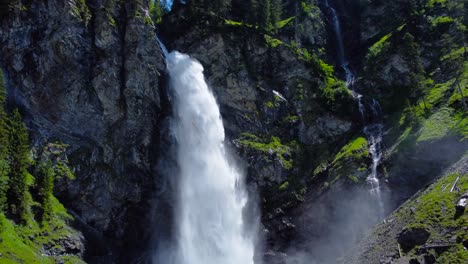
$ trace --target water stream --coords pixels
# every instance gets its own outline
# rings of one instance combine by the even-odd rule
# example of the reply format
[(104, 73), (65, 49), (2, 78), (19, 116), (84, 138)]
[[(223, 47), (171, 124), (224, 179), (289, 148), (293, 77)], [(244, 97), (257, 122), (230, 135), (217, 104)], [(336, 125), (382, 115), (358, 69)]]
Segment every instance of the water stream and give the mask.
[(377, 100), (373, 99), (372, 98), (371, 103), (365, 103), (363, 95), (358, 93), (355, 89), (355, 82), (356, 78), (349, 64), (344, 47), (343, 35), (341, 30), (340, 21), (336, 11), (329, 3), (328, 0), (324, 0), (323, 3), (326, 9), (328, 9), (333, 27), (333, 31), (336, 39), (337, 61), (340, 66), (343, 70), (345, 74), (346, 85), (352, 90), (353, 95), (356, 99), (358, 103), (358, 106), (362, 121), (365, 125), (363, 131), (367, 138), (369, 146), (369, 150), (372, 160), (372, 164), (370, 168), (370, 172), (367, 178), (367, 181), (370, 186), (370, 191), (372, 195), (376, 197), (379, 209), (378, 216), (383, 219), (384, 215), (384, 204), (382, 199), (380, 179), (378, 173), (378, 166), (380, 165), (382, 157), (382, 151), (381, 147), (383, 128), (381, 107)]
[(172, 249), (171, 260), (164, 263), (183, 264), (253, 264), (254, 250), (254, 235), (245, 233), (245, 222), (243, 216), (243, 211), (248, 199), (243, 182), (243, 176), (237, 168), (229, 162), (224, 143), (225, 137), (224, 129), (218, 105), (204, 78), (202, 65), (190, 56), (176, 51), (168, 53), (161, 41), (157, 40), (165, 54), (170, 80), (170, 91), (173, 107), (172, 125), (171, 130), (176, 139), (177, 161), (179, 172), (173, 177), (178, 177), (176, 216), (176, 231), (175, 244)]

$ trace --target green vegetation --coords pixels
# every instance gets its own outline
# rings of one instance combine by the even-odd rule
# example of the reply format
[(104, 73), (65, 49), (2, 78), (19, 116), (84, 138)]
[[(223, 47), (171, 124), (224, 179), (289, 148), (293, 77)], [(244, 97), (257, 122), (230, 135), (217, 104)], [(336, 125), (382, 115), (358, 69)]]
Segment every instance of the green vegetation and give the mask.
[(294, 15), (293, 17), (290, 17), (286, 19), (279, 21), (278, 20), (275, 24), (275, 28), (277, 29), (280, 29), (287, 25), (295, 19)]
[(240, 139), (236, 140), (241, 146), (269, 155), (273, 155), (278, 158), (284, 168), (288, 170), (292, 169), (293, 165), (293, 161), (291, 155), (293, 150), (297, 149), (297, 144), (294, 140), (286, 145), (283, 145), (278, 137), (272, 136), (270, 141), (263, 140), (255, 135), (248, 133), (243, 133)]
[(448, 24), (450, 24), (454, 23), (454, 21), (452, 17), (444, 16), (439, 16), (431, 20), (431, 23), (433, 27), (436, 27)]
[[(467, 239), (466, 229), (468, 229), (468, 212), (460, 214), (456, 212), (455, 204), (462, 194), (468, 192), (468, 175), (462, 175), (455, 173), (446, 176), (442, 178), (426, 190), (416, 199), (407, 204), (400, 210), (396, 212), (396, 216), (407, 223), (405, 228), (421, 227), (430, 232), (429, 244), (443, 243), (450, 240), (453, 241), (449, 249), (437, 256), (437, 263), (467, 263), (468, 259), (468, 254), (461, 243)], [(416, 248), (407, 253), (411, 255), (417, 254), (417, 248)]]
[(429, 0), (427, 3), (427, 7), (429, 8), (433, 8), (438, 5), (438, 6), (443, 7), (444, 7), (447, 1), (448, 0)]
[(370, 59), (374, 58), (387, 51), (390, 46), (390, 44), (389, 40), (392, 35), (391, 33), (384, 36), (378, 41), (372, 45), (369, 49), (368, 54), (368, 59)]
[(369, 154), (368, 153), (367, 148), (368, 150), (368, 144), (366, 139), (362, 137), (358, 137), (343, 147), (340, 151), (336, 156), (334, 161), (332, 162), (336, 163), (340, 161), (341, 160), (348, 159), (350, 158), (358, 160), (362, 158), (367, 158)]
[(437, 140), (442, 138), (446, 136), (449, 132), (451, 128), (455, 125), (452, 117), (453, 115), (453, 110), (448, 108), (442, 108), (432, 115), (426, 120), (423, 123), (419, 137), (417, 138), (417, 142), (426, 141)]
[[(58, 256), (49, 256), (43, 252), (47, 248), (53, 247), (54, 252), (65, 252), (65, 246), (59, 242), (77, 235), (75, 231), (65, 224), (72, 219), (63, 206), (53, 195), (54, 182), (56, 178), (62, 177), (73, 178), (73, 174), (64, 155), (64, 145), (56, 143), (47, 145), (35, 160), (31, 158), (28, 132), (23, 122), (19, 111), (15, 110), (9, 115), (4, 111), (5, 85), (3, 78), (1, 78), (0, 87), (0, 94), (3, 95), (0, 101), (0, 254), (0, 263), (64, 263), (65, 258)], [(83, 263), (76, 257), (68, 256), (65, 263)]]
[(333, 160), (331, 169), (330, 170), (330, 174), (332, 178), (328, 180), (333, 184), (334, 182), (343, 177), (347, 177), (353, 183), (359, 183), (367, 170), (367, 164), (369, 161), (368, 143), (366, 139), (362, 137), (359, 137), (352, 140), (340, 150)]
[(1, 111), (3, 111), (3, 104), (5, 103), (6, 99), (6, 81), (2, 70), (0, 68), (0, 105), (2, 109)]
[(158, 24), (162, 22), (162, 18), (169, 10), (166, 9), (167, 5), (166, 1), (162, 0), (153, 0), (155, 1), (150, 1), (149, 10), (149, 15), (151, 19), (154, 24)]
[(280, 45), (286, 45), (285, 43), (278, 39), (273, 38), (270, 36), (265, 34), (264, 36), (267, 46), (271, 48), (275, 48)]
[(91, 18), (91, 13), (87, 5), (85, 0), (75, 0), (73, 4), (73, 15), (78, 18), (87, 25), (90, 22)]
[(287, 190), (289, 186), (289, 182), (287, 181), (286, 181), (285, 182), (281, 184), (278, 188), (281, 192), (282, 191)]
[(28, 173), (28, 168), (31, 164), (31, 160), (29, 156), (29, 142), (27, 130), (23, 123), (19, 112), (15, 110), (9, 122), (9, 133), (8, 144), (9, 148), (8, 155), (9, 156), (8, 161), (10, 170), (9, 177), (9, 188), (7, 193), (9, 209), (9, 212), (14, 218), (19, 220), (24, 223), (30, 218), (30, 209), (31, 199), (28, 190), (32, 182), (32, 176)]

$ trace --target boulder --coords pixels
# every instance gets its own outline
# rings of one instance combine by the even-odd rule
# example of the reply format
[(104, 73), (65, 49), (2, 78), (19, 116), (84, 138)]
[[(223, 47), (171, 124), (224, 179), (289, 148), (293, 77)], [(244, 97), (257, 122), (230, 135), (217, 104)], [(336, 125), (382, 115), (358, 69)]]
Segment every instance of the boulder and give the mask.
[(401, 245), (402, 249), (406, 252), (418, 245), (423, 245), (427, 241), (430, 236), (430, 232), (424, 227), (420, 226), (422, 227), (419, 227), (405, 228), (399, 235), (397, 239), (398, 243)]

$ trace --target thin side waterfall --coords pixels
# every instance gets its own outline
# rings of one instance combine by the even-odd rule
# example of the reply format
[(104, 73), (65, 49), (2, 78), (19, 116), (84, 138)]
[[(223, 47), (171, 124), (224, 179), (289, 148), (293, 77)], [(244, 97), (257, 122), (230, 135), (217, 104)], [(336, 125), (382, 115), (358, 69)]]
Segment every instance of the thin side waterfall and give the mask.
[(324, 6), (328, 9), (331, 16), (331, 20), (333, 25), (333, 30), (336, 38), (337, 60), (342, 69), (344, 70), (346, 79), (346, 84), (352, 91), (354, 96), (358, 102), (358, 106), (362, 121), (365, 125), (363, 130), (367, 138), (369, 146), (369, 152), (372, 159), (372, 163), (367, 180), (371, 188), (370, 191), (372, 195), (376, 197), (379, 209), (378, 215), (379, 219), (383, 218), (385, 213), (384, 204), (382, 198), (380, 182), (378, 172), (378, 167), (380, 164), (382, 157), (382, 153), (381, 146), (383, 130), (381, 105), (374, 98), (370, 104), (366, 105), (363, 100), (363, 96), (354, 90), (355, 76), (349, 66), (344, 47), (344, 43), (342, 35), (340, 23), (336, 10), (329, 4), (328, 0), (324, 0)]
[(170, 78), (170, 91), (173, 107), (173, 120), (171, 129), (177, 143), (177, 161), (179, 169), (178, 180), (177, 206), (175, 214), (176, 227), (175, 244), (171, 251), (171, 260), (165, 260), (164, 263), (183, 264), (253, 264), (255, 232), (246, 233), (243, 212), (248, 200), (248, 196), (243, 183), (243, 176), (238, 169), (229, 162), (224, 143), (225, 137), (224, 129), (218, 105), (204, 78), (202, 65), (197, 61), (189, 56), (175, 51), (168, 54), (163, 44), (158, 40), (166, 56), (167, 66)]
[(336, 44), (337, 58), (339, 64), (345, 73), (346, 83), (349, 86), (354, 83), (355, 77), (353, 73), (349, 67), (349, 63), (347, 59), (344, 47), (344, 43), (342, 35), (341, 27), (339, 19), (336, 10), (329, 4), (328, 0), (324, 0), (324, 5), (329, 11), (331, 16), (333, 27), (333, 31), (335, 35), (336, 40)]

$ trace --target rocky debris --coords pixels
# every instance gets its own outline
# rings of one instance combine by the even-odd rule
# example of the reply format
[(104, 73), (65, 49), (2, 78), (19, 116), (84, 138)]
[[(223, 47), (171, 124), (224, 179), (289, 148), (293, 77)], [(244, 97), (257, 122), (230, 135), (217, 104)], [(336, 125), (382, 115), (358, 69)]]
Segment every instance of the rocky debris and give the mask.
[(75, 235), (69, 235), (65, 237), (60, 238), (49, 243), (43, 246), (43, 254), (49, 256), (76, 255), (82, 257), (85, 251), (85, 246), (83, 242), (84, 240), (81, 234), (77, 234)]

